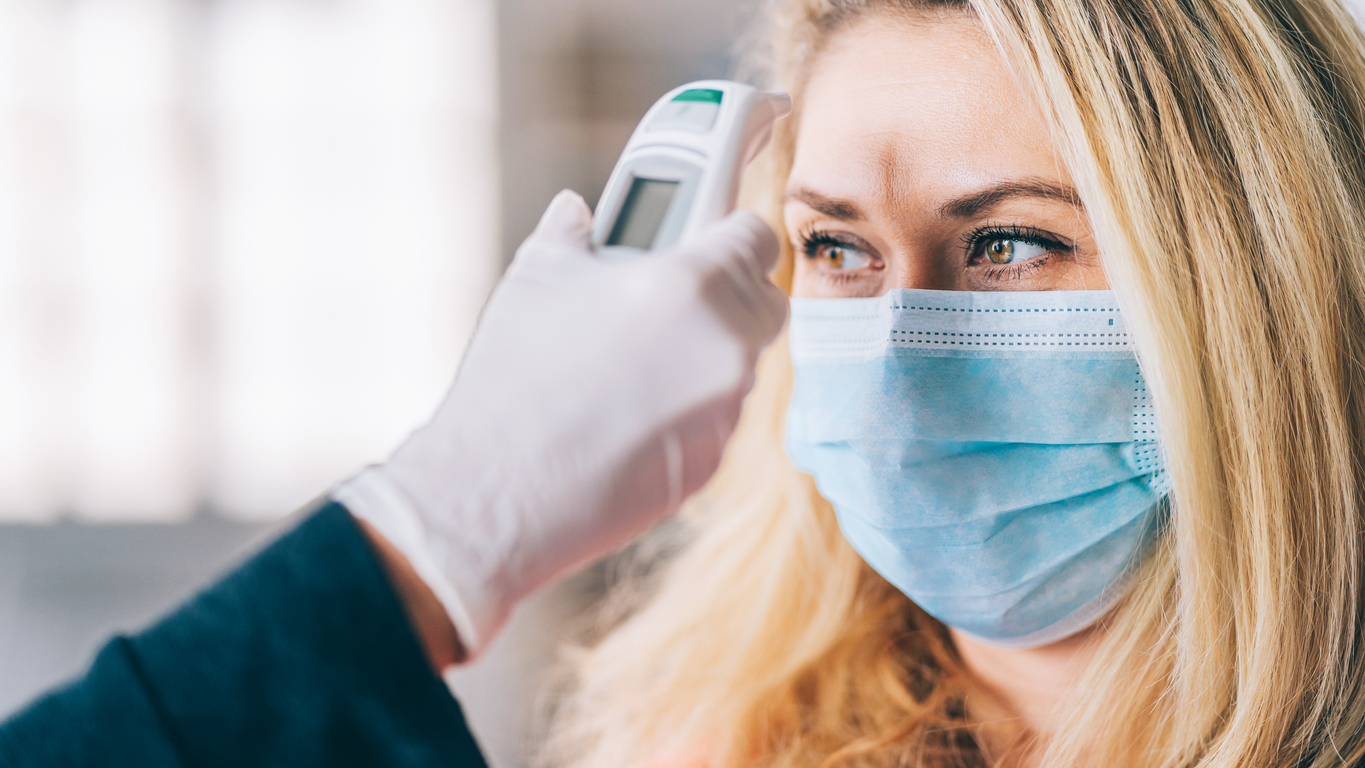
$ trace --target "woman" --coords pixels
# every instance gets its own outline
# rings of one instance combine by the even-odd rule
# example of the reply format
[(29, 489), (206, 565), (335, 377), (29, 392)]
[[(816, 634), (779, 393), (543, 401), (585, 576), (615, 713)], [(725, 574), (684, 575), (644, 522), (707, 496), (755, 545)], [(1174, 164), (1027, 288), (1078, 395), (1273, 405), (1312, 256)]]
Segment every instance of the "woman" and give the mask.
[[(1365, 275), (1358, 253), (1365, 209), (1365, 37), (1335, 0), (779, 0), (772, 13), (776, 79), (798, 106), (775, 140), (759, 192), (785, 240), (777, 281), (792, 294), (796, 384), (787, 343), (769, 351), (718, 476), (689, 507), (695, 538), (662, 572), (648, 602), (577, 661), (578, 687), (557, 714), (549, 759), (575, 765), (756, 765), (1337, 766), (1365, 760), (1360, 466), (1365, 458)], [(1159, 421), (1160, 459), (1134, 455), (1153, 441), (1139, 412), (1127, 437), (1095, 439), (1127, 457), (1132, 473), (1113, 481), (1141, 493), (1109, 507), (1127, 528), (1077, 534), (1069, 517), (1051, 521), (1041, 504), (1101, 492), (1073, 480), (1093, 465), (1050, 470), (1037, 458), (1000, 462), (996, 474), (955, 475), (951, 459), (977, 454), (962, 445), (928, 461), (908, 420), (981, 411), (1015, 423), (1020, 411), (1071, 424), (1086, 390), (1037, 365), (1002, 386), (975, 386), (988, 378), (936, 379), (943, 367), (906, 384), (907, 368), (818, 367), (819, 333), (844, 343), (827, 307), (852, 306), (874, 330), (863, 363), (886, 351), (925, 290), (974, 292), (980, 301), (934, 307), (1022, 307), (987, 291), (1077, 291), (1111, 300), (1129, 344), (1105, 360), (1135, 354)], [(1005, 574), (972, 587), (935, 577), (962, 571), (954, 553)], [(932, 531), (920, 518), (941, 513), (973, 522), (989, 512), (994, 529)], [(980, 497), (1055, 489), (1018, 515)], [(992, 411), (1018, 385), (1039, 399)], [(962, 506), (938, 508), (908, 499), (931, 491)], [(1090, 573), (1085, 588), (1054, 588), (1064, 574)], [(933, 385), (955, 395), (927, 404), (917, 392)], [(814, 421), (863, 424), (823, 434)], [(973, 357), (994, 367), (1027, 354)], [(1046, 306), (1075, 309), (1077, 298), (1051, 298)], [(857, 402), (875, 389), (881, 411)], [(1032, 525), (1028, 538), (994, 534)]]

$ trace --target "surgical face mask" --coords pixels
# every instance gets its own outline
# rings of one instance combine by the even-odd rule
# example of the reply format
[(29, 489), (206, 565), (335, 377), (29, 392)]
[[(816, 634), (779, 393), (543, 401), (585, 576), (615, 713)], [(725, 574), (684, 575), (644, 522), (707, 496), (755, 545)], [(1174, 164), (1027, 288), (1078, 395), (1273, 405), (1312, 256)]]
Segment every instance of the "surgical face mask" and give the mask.
[(788, 418), (787, 449), (797, 467), (813, 476), (820, 491), (833, 505), (845, 536), (870, 565), (937, 619), (983, 641), (1007, 647), (1032, 647), (1061, 639), (1092, 623), (1123, 596), (1128, 578), (1163, 526), (1166, 488), (1150, 400), (1113, 294), (1108, 291), (973, 293), (898, 289), (882, 297), (865, 299), (793, 299), (789, 331), (796, 380)]

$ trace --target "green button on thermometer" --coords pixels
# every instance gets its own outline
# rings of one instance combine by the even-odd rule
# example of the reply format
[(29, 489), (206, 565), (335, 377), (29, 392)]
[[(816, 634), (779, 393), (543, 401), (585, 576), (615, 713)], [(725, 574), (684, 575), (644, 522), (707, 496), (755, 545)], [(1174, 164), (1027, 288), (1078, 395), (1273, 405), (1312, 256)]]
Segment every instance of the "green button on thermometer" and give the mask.
[(790, 112), (791, 102), (786, 93), (761, 91), (736, 82), (715, 80), (690, 83), (675, 89), (656, 102), (636, 128), (609, 179), (594, 214), (592, 244), (605, 257), (638, 255), (642, 252), (662, 249), (685, 240), (704, 225), (724, 217), (735, 207), (741, 171), (768, 142), (774, 122)]

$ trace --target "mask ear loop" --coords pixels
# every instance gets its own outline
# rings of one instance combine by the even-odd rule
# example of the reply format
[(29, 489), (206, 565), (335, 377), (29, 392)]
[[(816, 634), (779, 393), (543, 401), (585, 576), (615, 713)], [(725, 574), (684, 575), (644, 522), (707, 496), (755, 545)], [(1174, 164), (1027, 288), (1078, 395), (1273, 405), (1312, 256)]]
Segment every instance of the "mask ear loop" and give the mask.
[(680, 508), (683, 500), (683, 482), (684, 478), (683, 453), (680, 441), (676, 433), (672, 429), (663, 435), (662, 439), (668, 487), (668, 510), (674, 511)]

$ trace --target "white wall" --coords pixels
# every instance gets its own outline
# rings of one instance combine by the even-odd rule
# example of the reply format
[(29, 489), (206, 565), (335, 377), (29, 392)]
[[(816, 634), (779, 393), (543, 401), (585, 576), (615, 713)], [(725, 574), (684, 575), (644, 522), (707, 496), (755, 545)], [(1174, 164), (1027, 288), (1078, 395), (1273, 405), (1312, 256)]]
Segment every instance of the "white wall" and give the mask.
[(367, 462), (380, 459), (432, 410), (447, 385), (480, 304), (498, 271), (500, 200), (497, 163), (496, 18), (493, 0), (11, 0), (0, 4), (0, 520), (176, 520), (203, 508), (241, 519), (277, 519)]

